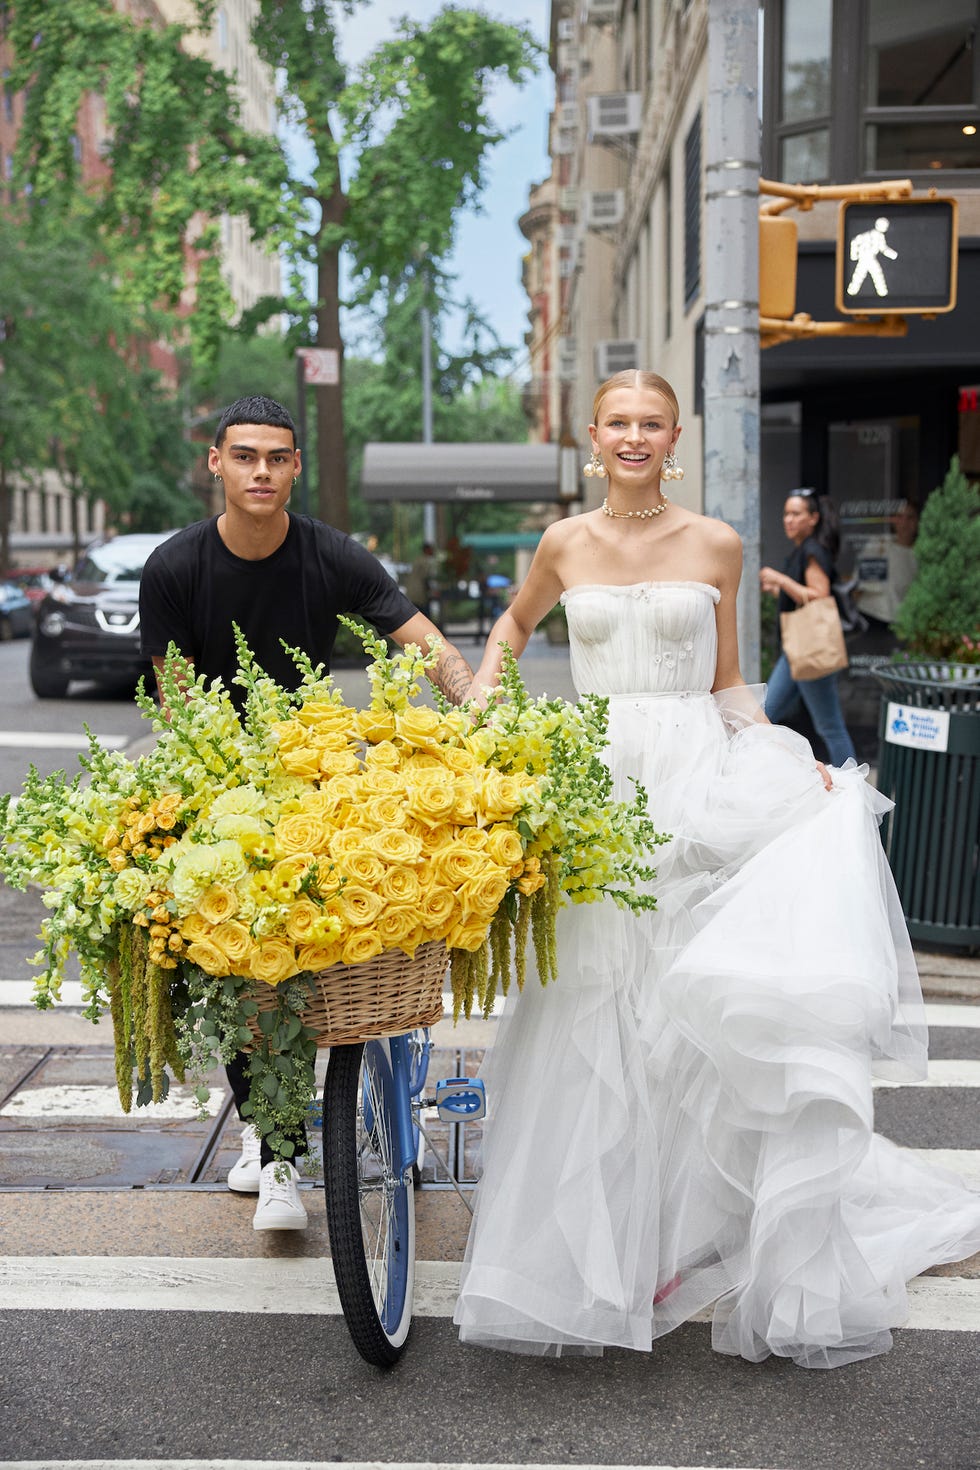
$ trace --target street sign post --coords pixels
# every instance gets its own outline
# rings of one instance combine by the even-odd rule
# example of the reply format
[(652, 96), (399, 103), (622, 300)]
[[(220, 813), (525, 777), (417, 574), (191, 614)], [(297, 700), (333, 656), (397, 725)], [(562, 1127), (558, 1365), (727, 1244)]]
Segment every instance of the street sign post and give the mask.
[(957, 262), (957, 200), (950, 198), (935, 198), (924, 200), (850, 201), (840, 204), (836, 261), (836, 309), (844, 315), (866, 315), (870, 314), (933, 315), (953, 310), (956, 304)]

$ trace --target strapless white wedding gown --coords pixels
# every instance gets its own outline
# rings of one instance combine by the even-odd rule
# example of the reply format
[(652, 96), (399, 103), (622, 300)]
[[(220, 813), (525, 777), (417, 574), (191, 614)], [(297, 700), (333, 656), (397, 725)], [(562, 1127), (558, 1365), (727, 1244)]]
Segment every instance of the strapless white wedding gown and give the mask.
[(785, 729), (757, 723), (751, 691), (714, 696), (716, 589), (703, 584), (659, 582), (622, 587), (579, 586), (564, 594), (576, 688), (610, 696), (609, 753), (618, 796), (629, 795), (631, 776), (644, 784), (656, 826), (673, 837), (656, 857), (658, 910), (640, 918), (606, 903), (564, 908), (559, 917), (559, 979), (545, 989), (530, 977), (521, 996), (511, 995), (485, 1070), (490, 1108), (480, 1183), (455, 1316), (465, 1342), (531, 1353), (596, 1352), (609, 1345), (648, 1350), (655, 1339), (713, 1302), (713, 1345), (756, 1362), (773, 1352), (810, 1367), (828, 1367), (884, 1352), (907, 1315), (906, 1282), (928, 1266), (980, 1251), (980, 1194), (873, 1133), (872, 1076), (916, 1080), (926, 1073), (926, 1027), (914, 959), (876, 824), (887, 804), (851, 763), (825, 792), (807, 742)]

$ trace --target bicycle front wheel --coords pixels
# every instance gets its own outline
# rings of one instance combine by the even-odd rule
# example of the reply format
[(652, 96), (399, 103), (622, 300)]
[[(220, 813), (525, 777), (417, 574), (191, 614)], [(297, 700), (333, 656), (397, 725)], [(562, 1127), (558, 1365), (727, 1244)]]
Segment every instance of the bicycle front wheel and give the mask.
[(414, 1185), (411, 1168), (401, 1169), (398, 1155), (395, 1086), (387, 1043), (375, 1041), (331, 1048), (324, 1088), (323, 1123), (323, 1164), (327, 1219), (333, 1264), (342, 1310), (355, 1346), (365, 1360), (381, 1368), (395, 1364), (403, 1349), (411, 1327), (415, 1260)]

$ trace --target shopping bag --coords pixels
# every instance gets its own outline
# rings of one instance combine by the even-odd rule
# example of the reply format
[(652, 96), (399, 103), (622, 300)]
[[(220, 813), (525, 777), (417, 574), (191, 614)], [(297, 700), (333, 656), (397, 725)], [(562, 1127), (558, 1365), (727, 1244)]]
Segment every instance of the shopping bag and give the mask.
[(791, 612), (783, 612), (780, 617), (782, 648), (785, 653), (794, 679), (806, 681), (816, 679), (847, 667), (848, 660), (841, 621), (836, 602), (833, 595), (815, 599)]

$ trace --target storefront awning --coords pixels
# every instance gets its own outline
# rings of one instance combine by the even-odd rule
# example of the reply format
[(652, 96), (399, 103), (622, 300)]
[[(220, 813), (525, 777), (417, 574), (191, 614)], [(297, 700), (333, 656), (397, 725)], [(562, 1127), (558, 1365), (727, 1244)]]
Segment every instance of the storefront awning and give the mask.
[[(367, 443), (364, 452), (361, 486), (362, 497), (369, 501), (451, 502), (462, 503), (513, 502), (549, 502), (567, 498), (560, 493), (559, 445), (553, 444), (477, 443)], [(577, 494), (577, 477), (571, 491)]]

